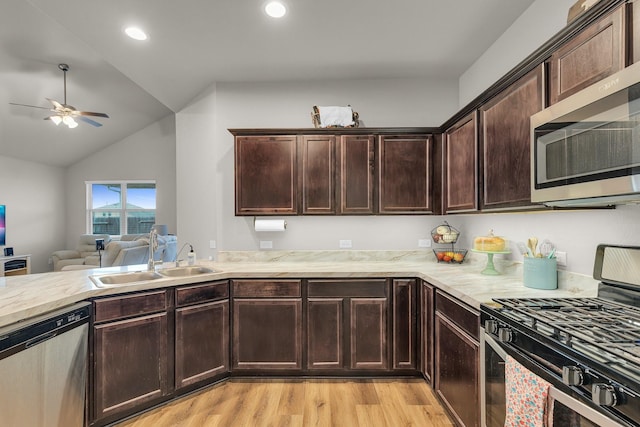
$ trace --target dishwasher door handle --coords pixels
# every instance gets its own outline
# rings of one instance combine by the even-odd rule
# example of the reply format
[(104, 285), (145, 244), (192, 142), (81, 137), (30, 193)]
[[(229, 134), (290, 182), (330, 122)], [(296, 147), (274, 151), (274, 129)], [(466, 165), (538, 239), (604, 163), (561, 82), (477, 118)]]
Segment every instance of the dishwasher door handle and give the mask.
[(55, 331), (50, 331), (44, 334), (37, 337), (35, 337), (25, 342), (25, 349), (31, 347), (48, 340), (58, 335), (58, 331), (53, 330)]

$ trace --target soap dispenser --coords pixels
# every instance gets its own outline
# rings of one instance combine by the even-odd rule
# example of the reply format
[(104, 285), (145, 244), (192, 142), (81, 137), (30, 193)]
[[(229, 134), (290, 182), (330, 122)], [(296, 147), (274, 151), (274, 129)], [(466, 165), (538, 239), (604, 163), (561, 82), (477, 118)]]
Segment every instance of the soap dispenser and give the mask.
[(196, 261), (196, 254), (194, 250), (192, 245), (190, 245), (190, 250), (188, 254), (187, 261), (188, 259), (188, 265), (195, 265)]

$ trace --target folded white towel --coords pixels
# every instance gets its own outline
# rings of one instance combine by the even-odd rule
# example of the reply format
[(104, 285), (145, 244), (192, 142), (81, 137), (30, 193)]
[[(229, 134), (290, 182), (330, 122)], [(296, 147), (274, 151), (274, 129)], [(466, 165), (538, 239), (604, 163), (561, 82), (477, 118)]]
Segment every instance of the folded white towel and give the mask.
[(350, 126), (354, 125), (352, 107), (324, 106), (319, 106), (320, 120), (320, 127), (339, 126)]

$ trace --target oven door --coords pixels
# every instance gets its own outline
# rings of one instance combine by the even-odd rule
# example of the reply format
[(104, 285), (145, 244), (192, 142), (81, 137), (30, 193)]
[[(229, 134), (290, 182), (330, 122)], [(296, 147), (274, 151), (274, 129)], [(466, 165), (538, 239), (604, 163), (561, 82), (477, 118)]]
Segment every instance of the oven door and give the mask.
[[(481, 418), (483, 427), (503, 427), (506, 415), (505, 382), (505, 364), (507, 353), (491, 336), (483, 332), (481, 336), (481, 345), (480, 352), (481, 362), (480, 366), (481, 380)], [(623, 427), (622, 425), (600, 413), (575, 398), (552, 386), (549, 392), (554, 401), (553, 416), (554, 426), (571, 427)]]

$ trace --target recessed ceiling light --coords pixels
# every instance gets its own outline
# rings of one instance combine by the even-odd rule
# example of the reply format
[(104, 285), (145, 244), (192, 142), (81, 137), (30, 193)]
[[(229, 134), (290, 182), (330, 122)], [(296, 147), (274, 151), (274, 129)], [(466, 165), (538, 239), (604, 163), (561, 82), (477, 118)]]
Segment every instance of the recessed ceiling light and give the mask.
[(274, 18), (279, 18), (283, 17), (286, 13), (286, 8), (284, 4), (278, 1), (273, 1), (268, 3), (265, 7), (265, 12), (270, 16)]
[(128, 27), (125, 29), (125, 33), (131, 38), (136, 40), (143, 41), (147, 39), (148, 37), (146, 33), (141, 29), (137, 27)]

